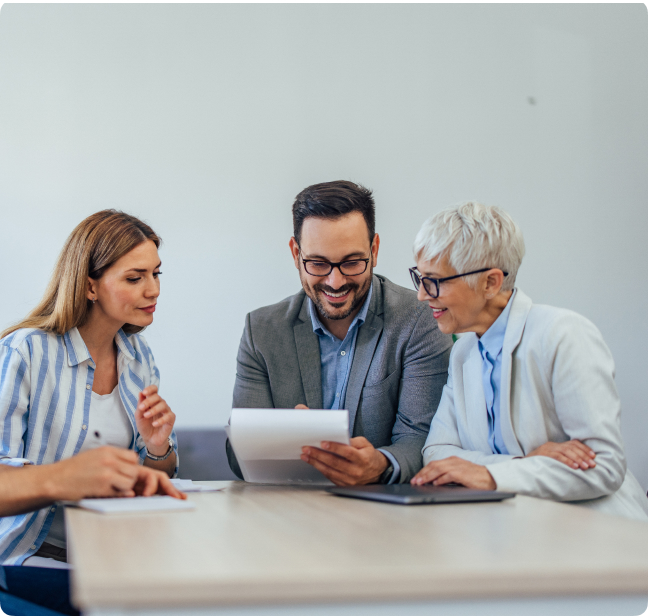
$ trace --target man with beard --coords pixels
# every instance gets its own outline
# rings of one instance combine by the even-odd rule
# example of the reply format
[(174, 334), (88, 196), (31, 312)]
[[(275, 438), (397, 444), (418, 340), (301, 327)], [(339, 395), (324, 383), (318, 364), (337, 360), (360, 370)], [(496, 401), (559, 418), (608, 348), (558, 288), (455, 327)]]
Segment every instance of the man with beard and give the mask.
[[(288, 243), (304, 289), (296, 295), (248, 314), (237, 358), (237, 372), (233, 398), (233, 408), (289, 408), (344, 409), (349, 411), (351, 445), (323, 441), (320, 447), (303, 447), (302, 458), (338, 485), (408, 482), (422, 466), (421, 452), (446, 381), (451, 339), (439, 331), (431, 311), (420, 306), (415, 292), (394, 284), (382, 276), (372, 274), (377, 262), (380, 240), (375, 231), (375, 208), (371, 191), (346, 180), (312, 185), (298, 194), (293, 205), (294, 235)], [(241, 478), (240, 468), (228, 441), (227, 450), (231, 469)]]

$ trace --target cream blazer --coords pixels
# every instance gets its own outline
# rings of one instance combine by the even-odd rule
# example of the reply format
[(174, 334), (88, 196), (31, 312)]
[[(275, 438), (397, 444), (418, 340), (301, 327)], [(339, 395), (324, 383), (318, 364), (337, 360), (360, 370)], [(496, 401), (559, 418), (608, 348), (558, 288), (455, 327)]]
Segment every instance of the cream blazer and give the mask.
[[(598, 330), (589, 320), (569, 310), (534, 304), (519, 288), (514, 295), (504, 340), (501, 379), (500, 414), (502, 436), (510, 455), (493, 454), (488, 443), (487, 411), (482, 382), (482, 363), (476, 333), (466, 334), (457, 341), (451, 353), (448, 380), (422, 452), (424, 463), (456, 456), (487, 467), (500, 490), (560, 501), (572, 501), (601, 511), (648, 521), (648, 498), (633, 475), (627, 469), (620, 427), (620, 403), (614, 380), (614, 365), (611, 353)], [(588, 470), (575, 470), (556, 460), (545, 456), (522, 457), (548, 441), (562, 442), (578, 438), (596, 453), (596, 467)]]

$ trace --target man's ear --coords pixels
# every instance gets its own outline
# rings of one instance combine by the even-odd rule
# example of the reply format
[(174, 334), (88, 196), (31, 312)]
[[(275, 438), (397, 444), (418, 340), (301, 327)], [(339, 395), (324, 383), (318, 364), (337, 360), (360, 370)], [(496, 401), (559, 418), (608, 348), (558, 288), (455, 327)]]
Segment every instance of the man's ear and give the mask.
[(373, 262), (372, 266), (375, 267), (377, 266), (377, 259), (379, 250), (380, 242), (380, 236), (376, 233), (373, 240), (371, 247), (372, 260)]
[(298, 244), (294, 237), (290, 238), (289, 245), (294, 261), (295, 267), (299, 270), (299, 259), (300, 249)]

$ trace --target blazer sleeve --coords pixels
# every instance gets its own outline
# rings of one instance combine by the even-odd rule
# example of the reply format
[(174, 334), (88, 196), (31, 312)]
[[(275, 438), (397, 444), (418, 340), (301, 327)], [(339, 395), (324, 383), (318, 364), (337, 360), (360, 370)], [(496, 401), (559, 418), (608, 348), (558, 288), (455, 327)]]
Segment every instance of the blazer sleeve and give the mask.
[(422, 451), (424, 465), (432, 461), (442, 460), (454, 456), (467, 460), (476, 464), (483, 465), (508, 460), (512, 460), (515, 456), (480, 452), (463, 448), (456, 419), (456, 412), (454, 402), (453, 378), (451, 361), (448, 370), (448, 377), (447, 382), (443, 388), (440, 404), (431, 424), (430, 431)]
[(568, 313), (548, 327), (543, 339), (541, 365), (545, 365), (557, 416), (569, 439), (578, 439), (590, 447), (596, 454), (596, 467), (586, 470), (576, 470), (549, 457), (535, 456), (487, 466), (499, 489), (534, 496), (563, 501), (575, 501), (596, 498), (614, 493), (625, 480), (626, 466), (620, 427), (620, 403), (615, 384), (613, 358), (598, 329), (586, 319), (574, 313)]
[(0, 464), (12, 466), (23, 466), (24, 444), (23, 436), (27, 429), (29, 414), (31, 383), (31, 375), (30, 368), (31, 358), (29, 353), (24, 353), (18, 348), (14, 348), (6, 344), (0, 344)]
[(244, 330), (239, 347), (237, 358), (237, 367), (233, 398), (233, 408), (273, 408), (274, 406), (267, 368), (264, 360), (256, 354), (253, 338), (251, 315), (247, 314)]
[(379, 448), (389, 452), (398, 462), (400, 469), (399, 483), (409, 482), (422, 466), (421, 450), (428, 432), (430, 423), (439, 403), (443, 386), (446, 380), (450, 353), (452, 342), (451, 337), (440, 332), (428, 311), (421, 311), (404, 352), (397, 413), (392, 432), (392, 444)]

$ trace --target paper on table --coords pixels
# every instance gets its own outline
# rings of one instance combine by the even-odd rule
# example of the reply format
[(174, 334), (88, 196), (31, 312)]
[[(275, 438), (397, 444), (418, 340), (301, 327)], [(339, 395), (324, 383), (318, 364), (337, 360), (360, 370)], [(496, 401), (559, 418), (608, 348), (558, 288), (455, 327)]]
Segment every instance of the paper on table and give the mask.
[(313, 446), (320, 447), (321, 441), (331, 441), (349, 444), (349, 428), (348, 411), (285, 409), (232, 409), (229, 433), (237, 458), (244, 460), (300, 460), (302, 446)]
[(210, 485), (202, 485), (194, 483), (191, 479), (171, 479), (171, 483), (178, 489), (184, 492), (208, 492), (219, 491), (223, 489), (222, 487), (217, 487)]
[(102, 513), (116, 513), (149, 512), (175, 510), (188, 510), (195, 509), (196, 505), (192, 501), (178, 499), (168, 496), (152, 496), (148, 497), (83, 499), (74, 504), (78, 507)]

